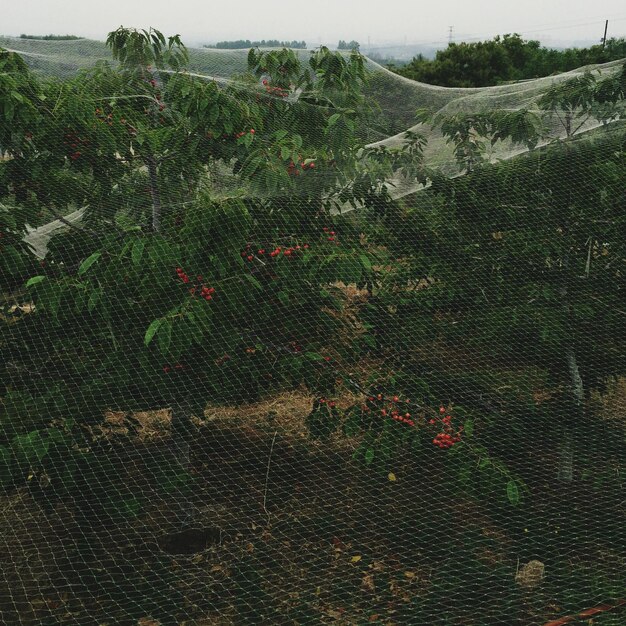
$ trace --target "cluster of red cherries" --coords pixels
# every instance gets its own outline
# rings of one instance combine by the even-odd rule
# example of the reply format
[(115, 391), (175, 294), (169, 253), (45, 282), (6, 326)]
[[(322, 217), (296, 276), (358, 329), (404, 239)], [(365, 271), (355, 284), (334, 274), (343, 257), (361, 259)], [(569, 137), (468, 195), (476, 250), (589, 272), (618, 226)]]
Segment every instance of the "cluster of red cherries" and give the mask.
[[(194, 296), (199, 292), (200, 297), (207, 301), (211, 301), (216, 290), (212, 286), (210, 288), (203, 284), (203, 277), (199, 274), (196, 278), (197, 283), (189, 289), (190, 295)], [(177, 266), (176, 272), (179, 279), (185, 284), (190, 284), (191, 280), (186, 272), (181, 268)]]
[(330, 229), (329, 227), (325, 227), (324, 226), (323, 231), (329, 242), (334, 242), (336, 246), (341, 244), (337, 241), (337, 235), (335, 231)]
[(163, 372), (167, 374), (171, 372), (172, 371), (178, 370), (182, 370), (184, 369), (184, 365), (180, 363), (176, 363), (174, 366), (166, 365), (163, 368)]
[(386, 398), (381, 392), (376, 395), (368, 397), (367, 403), (362, 406), (363, 412), (370, 412), (372, 409), (379, 412), (382, 417), (389, 417), (395, 421), (410, 427), (414, 427), (415, 423), (408, 409), (409, 400), (403, 400), (397, 395)]
[(315, 168), (315, 163), (311, 161), (307, 164), (303, 159), (297, 163), (290, 161), (290, 162), (287, 168), (288, 175), (293, 176), (298, 176), (307, 170), (311, 170)]
[(285, 98), (289, 95), (289, 91), (280, 87), (272, 86), (268, 79), (263, 79), (262, 83), (266, 91), (269, 95), (276, 96), (281, 98)]
[(72, 131), (68, 131), (64, 137), (64, 143), (71, 151), (69, 158), (74, 161), (82, 156), (80, 149), (81, 147), (86, 145), (90, 142), (86, 139), (80, 138), (76, 133)]
[(234, 136), (238, 139), (244, 136), (249, 133), (250, 134), (254, 135), (256, 131), (254, 130), (256, 129), (252, 128), (248, 131), (242, 131), (238, 133), (237, 132)]
[(433, 438), (433, 444), (441, 449), (446, 449), (450, 448), (457, 443), (461, 441), (461, 431), (460, 429), (455, 433), (452, 424), (452, 416), (448, 414), (445, 407), (441, 405), (439, 412), (443, 417), (439, 418), (438, 420), (433, 418), (428, 421), (429, 425), (436, 425), (438, 421), (441, 425), (441, 431)]

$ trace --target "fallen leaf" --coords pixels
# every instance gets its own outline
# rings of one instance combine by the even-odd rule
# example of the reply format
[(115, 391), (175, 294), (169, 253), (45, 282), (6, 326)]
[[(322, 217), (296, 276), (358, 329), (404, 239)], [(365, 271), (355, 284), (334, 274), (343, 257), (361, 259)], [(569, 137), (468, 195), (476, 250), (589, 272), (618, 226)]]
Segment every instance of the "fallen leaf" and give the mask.
[(352, 557), (351, 560), (352, 563), (356, 563), (360, 561), (362, 558), (362, 556), (360, 555), (356, 555)]
[(362, 585), (363, 590), (370, 592), (375, 592), (374, 574), (365, 574), (363, 577), (361, 587)]
[(417, 575), (413, 572), (409, 571), (405, 571), (404, 573), (405, 577), (406, 577), (410, 579), (414, 578)]
[(392, 472), (391, 471), (388, 475), (388, 480), (392, 482), (395, 482), (397, 479), (394, 473)]

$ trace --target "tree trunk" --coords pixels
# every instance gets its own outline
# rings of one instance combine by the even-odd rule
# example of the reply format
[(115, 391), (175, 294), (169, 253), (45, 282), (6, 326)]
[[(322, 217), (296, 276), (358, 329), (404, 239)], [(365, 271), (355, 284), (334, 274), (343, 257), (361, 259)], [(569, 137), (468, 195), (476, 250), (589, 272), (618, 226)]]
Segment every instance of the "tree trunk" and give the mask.
[[(192, 413), (189, 407), (177, 405), (172, 408), (170, 449), (171, 455), (171, 461), (174, 465), (173, 470), (177, 472), (189, 473), (191, 469), (190, 452), (190, 443), (193, 436), (193, 424), (191, 420)], [(173, 495), (173, 504), (176, 523), (179, 527), (187, 528), (194, 526), (194, 509), (187, 490), (183, 487)]]
[(572, 113), (568, 111), (565, 115), (565, 123), (566, 137), (568, 138), (571, 136), (572, 132)]
[(149, 178), (150, 191), (153, 205), (152, 216), (152, 227), (154, 232), (159, 233), (161, 232), (161, 201), (158, 186), (157, 167), (156, 160), (152, 157), (148, 157), (146, 162)]
[(190, 470), (190, 443), (192, 436), (193, 428), (193, 424), (191, 420), (191, 410), (183, 406), (177, 406), (172, 409), (171, 428), (171, 449), (175, 460), (185, 472)]
[[(562, 426), (561, 439), (559, 443), (559, 457), (558, 480), (573, 481), (574, 451), (574, 438), (573, 431), (575, 423), (579, 423), (584, 417), (584, 386), (578, 365), (573, 341), (568, 337), (565, 348), (564, 357), (567, 374), (569, 392)], [(569, 321), (571, 313), (568, 298), (568, 288), (566, 283), (559, 291), (562, 298), (562, 306), (566, 317)], [(563, 260), (563, 267), (566, 272), (569, 267), (569, 253), (566, 253)], [(563, 280), (568, 281), (565, 275)], [(573, 332), (570, 327), (569, 332)]]
[(565, 355), (569, 379), (569, 385), (570, 389), (569, 396), (570, 400), (568, 413), (565, 419), (563, 426), (559, 450), (559, 467), (558, 476), (559, 480), (569, 481), (573, 481), (574, 447), (573, 426), (575, 422), (583, 419), (584, 395), (584, 386), (579, 370), (575, 353), (573, 346), (569, 344), (566, 349)]

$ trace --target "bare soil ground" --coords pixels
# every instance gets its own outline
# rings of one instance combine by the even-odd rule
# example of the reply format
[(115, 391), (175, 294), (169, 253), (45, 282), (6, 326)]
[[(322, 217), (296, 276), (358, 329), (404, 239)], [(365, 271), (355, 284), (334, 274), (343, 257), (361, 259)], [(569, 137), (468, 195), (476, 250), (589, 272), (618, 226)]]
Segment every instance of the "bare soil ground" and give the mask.
[[(626, 505), (585, 483), (567, 489), (551, 480), (550, 458), (519, 458), (516, 463), (536, 468), (532, 502), (521, 512), (487, 508), (459, 491), (443, 453), (418, 462), (408, 454), (396, 460), (392, 481), (387, 473), (365, 469), (350, 458), (356, 442), (338, 438), (325, 443), (310, 442), (302, 425), (313, 400), (305, 391), (296, 391), (248, 406), (207, 408), (191, 448), (191, 473), (179, 472), (168, 446), (169, 415), (166, 411), (135, 414), (141, 426), (133, 444), (112, 448), (100, 474), (87, 474), (68, 497), (47, 500), (46, 489), (20, 489), (1, 497), (0, 530), (0, 623), (9, 624), (192, 626), (255, 624), (440, 624), (466, 626), (536, 625), (570, 610), (565, 599), (571, 591), (573, 606), (580, 602), (576, 585), (587, 586), (595, 603), (612, 599), (626, 569)], [(534, 589), (522, 589), (515, 581), (519, 567), (534, 558), (545, 564), (545, 577)], [(626, 388), (622, 380), (605, 400), (611, 408), (623, 401)], [(124, 431), (118, 414), (109, 415), (109, 436)], [(347, 406), (355, 399), (347, 395), (339, 400)]]

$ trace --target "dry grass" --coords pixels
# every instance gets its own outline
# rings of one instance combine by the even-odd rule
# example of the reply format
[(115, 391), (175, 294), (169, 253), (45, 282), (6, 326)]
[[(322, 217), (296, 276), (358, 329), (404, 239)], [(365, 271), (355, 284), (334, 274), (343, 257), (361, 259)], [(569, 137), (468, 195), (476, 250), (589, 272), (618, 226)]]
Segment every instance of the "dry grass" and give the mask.
[[(284, 391), (273, 397), (256, 402), (240, 404), (235, 406), (207, 405), (202, 417), (194, 417), (194, 423), (199, 427), (211, 422), (219, 422), (234, 428), (244, 428), (262, 425), (266, 428), (271, 428), (283, 434), (299, 438), (308, 437), (305, 421), (316, 397), (304, 388), (291, 391)], [(132, 413), (132, 418), (139, 423), (137, 434), (141, 441), (157, 441), (168, 435), (171, 421), (171, 414), (169, 408), (156, 411), (144, 411)], [(124, 421), (125, 413), (119, 412), (107, 412), (105, 418), (105, 423), (97, 429), (102, 436), (109, 436), (129, 433)], [(362, 396), (344, 389), (334, 398), (339, 408), (346, 408), (362, 400)]]
[(595, 399), (601, 408), (602, 416), (606, 419), (622, 421), (626, 427), (626, 377), (622, 377), (612, 383), (604, 394), (596, 394)]

